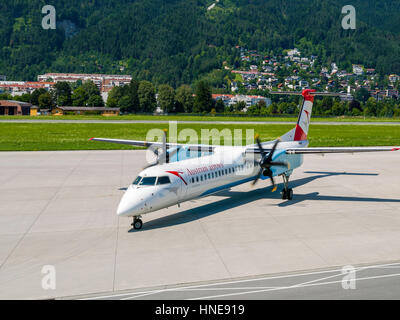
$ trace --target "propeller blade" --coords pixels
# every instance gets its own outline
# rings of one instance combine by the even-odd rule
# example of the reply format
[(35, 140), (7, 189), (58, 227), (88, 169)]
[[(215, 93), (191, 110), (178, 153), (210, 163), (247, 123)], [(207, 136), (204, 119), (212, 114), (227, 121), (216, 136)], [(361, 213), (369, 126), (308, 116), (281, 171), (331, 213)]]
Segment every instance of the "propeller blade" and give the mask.
[(272, 191), (273, 192), (275, 192), (277, 189), (277, 187), (274, 180), (273, 176), (271, 174), (270, 178), (272, 186), (273, 186)]
[(271, 162), (272, 158), (278, 144), (279, 144), (280, 140), (281, 139), (277, 139), (274, 144), (268, 156), (266, 162), (268, 162), (266, 163)]
[(259, 178), (260, 178), (263, 171), (263, 170), (261, 167), (256, 177), (252, 183), (253, 186), (258, 182)]
[(261, 154), (264, 155), (265, 153), (264, 149), (263, 149), (258, 133), (255, 138), (256, 138), (256, 141)]

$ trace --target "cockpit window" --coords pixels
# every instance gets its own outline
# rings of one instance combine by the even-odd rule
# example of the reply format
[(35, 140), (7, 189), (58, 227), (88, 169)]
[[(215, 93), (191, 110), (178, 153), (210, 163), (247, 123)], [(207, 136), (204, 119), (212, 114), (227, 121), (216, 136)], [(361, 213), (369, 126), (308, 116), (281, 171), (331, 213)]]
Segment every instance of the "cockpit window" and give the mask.
[(170, 182), (170, 180), (168, 176), (160, 176), (162, 177), (158, 177), (157, 184), (158, 185), (162, 185), (171, 183)]
[(156, 177), (145, 177), (140, 181), (139, 185), (144, 186), (151, 186), (155, 185), (156, 179)]
[(137, 185), (142, 178), (143, 177), (139, 176), (134, 180), (133, 185)]

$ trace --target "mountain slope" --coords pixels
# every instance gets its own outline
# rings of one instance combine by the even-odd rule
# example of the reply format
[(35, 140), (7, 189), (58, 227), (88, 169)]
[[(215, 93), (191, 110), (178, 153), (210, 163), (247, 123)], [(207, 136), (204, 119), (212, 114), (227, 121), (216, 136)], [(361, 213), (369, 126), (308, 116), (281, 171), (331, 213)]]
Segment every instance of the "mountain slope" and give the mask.
[(296, 45), (306, 53), (316, 53), (325, 64), (334, 61), (343, 67), (348, 67), (352, 63), (359, 63), (376, 68), (380, 73), (400, 72), (400, 39), (398, 31), (400, 14), (400, 6), (398, 0), (356, 0), (352, 3), (357, 9), (357, 30), (345, 30), (341, 28), (341, 8), (348, 3), (343, 0), (301, 0), (221, 0), (211, 11), (206, 8), (214, 1), (198, 0), (95, 0), (87, 1), (71, 0), (67, 1), (57, 0), (52, 1), (57, 11), (57, 23), (66, 21), (76, 30), (67, 37), (59, 23), (57, 30), (42, 30), (41, 25), (41, 8), (45, 3), (41, 0), (14, 0), (11, 4), (0, 3), (0, 74), (6, 74), (9, 79), (34, 79), (36, 75), (47, 71), (60, 72), (80, 72), (129, 73), (138, 78), (151, 80), (157, 83), (169, 83), (176, 86), (182, 83), (190, 83), (215, 69), (221, 69), (223, 60), (232, 65), (238, 60), (238, 52), (232, 48), (239, 45), (265, 53), (279, 53)]

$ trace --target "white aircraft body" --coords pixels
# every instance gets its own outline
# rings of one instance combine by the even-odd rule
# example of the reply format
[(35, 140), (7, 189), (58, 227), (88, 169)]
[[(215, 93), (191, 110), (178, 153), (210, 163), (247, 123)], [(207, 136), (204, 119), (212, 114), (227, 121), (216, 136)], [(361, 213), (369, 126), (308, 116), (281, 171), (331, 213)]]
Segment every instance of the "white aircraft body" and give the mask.
[[(220, 146), (167, 143), (165, 137), (163, 142), (152, 142), (98, 138), (94, 138), (90, 140), (140, 146), (149, 146), (162, 149), (161, 156), (156, 148), (157, 163), (143, 170), (127, 189), (121, 200), (117, 210), (119, 216), (133, 217), (133, 227), (140, 230), (143, 224), (141, 219), (142, 215), (190, 200), (210, 195), (225, 189), (249, 182), (255, 183), (259, 180), (271, 179), (274, 192), (276, 188), (274, 176), (282, 176), (284, 184), (282, 192), (282, 199), (291, 200), (293, 196), (293, 191), (289, 186), (289, 179), (294, 169), (302, 166), (304, 154), (344, 153), (365, 152), (390, 151), (399, 150), (399, 147), (330, 147), (310, 148), (307, 138), (314, 97), (318, 95), (339, 95), (328, 93), (319, 93), (314, 90), (308, 89), (300, 93), (287, 92), (283, 94), (301, 94), (304, 98), (300, 111), (296, 127), (276, 140), (268, 142), (261, 143), (257, 136), (257, 144), (245, 146)], [(190, 156), (173, 162), (169, 161), (174, 156), (193, 153), (197, 153), (195, 158)], [(198, 152), (207, 153), (200, 157), (196, 156)]]

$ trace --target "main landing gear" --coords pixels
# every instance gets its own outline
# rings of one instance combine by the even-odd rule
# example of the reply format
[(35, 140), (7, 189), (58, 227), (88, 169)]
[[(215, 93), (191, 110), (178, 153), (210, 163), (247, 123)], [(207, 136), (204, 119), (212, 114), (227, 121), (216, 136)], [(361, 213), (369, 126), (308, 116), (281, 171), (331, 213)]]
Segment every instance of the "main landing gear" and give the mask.
[(284, 188), (281, 193), (282, 197), (282, 200), (292, 200), (293, 198), (293, 189), (288, 187), (289, 180), (289, 176), (288, 176), (284, 174), (282, 175), (284, 184)]
[(133, 218), (133, 223), (131, 224), (135, 230), (139, 230), (142, 229), (143, 223), (141, 219), (140, 220), (140, 216), (136, 217)]

